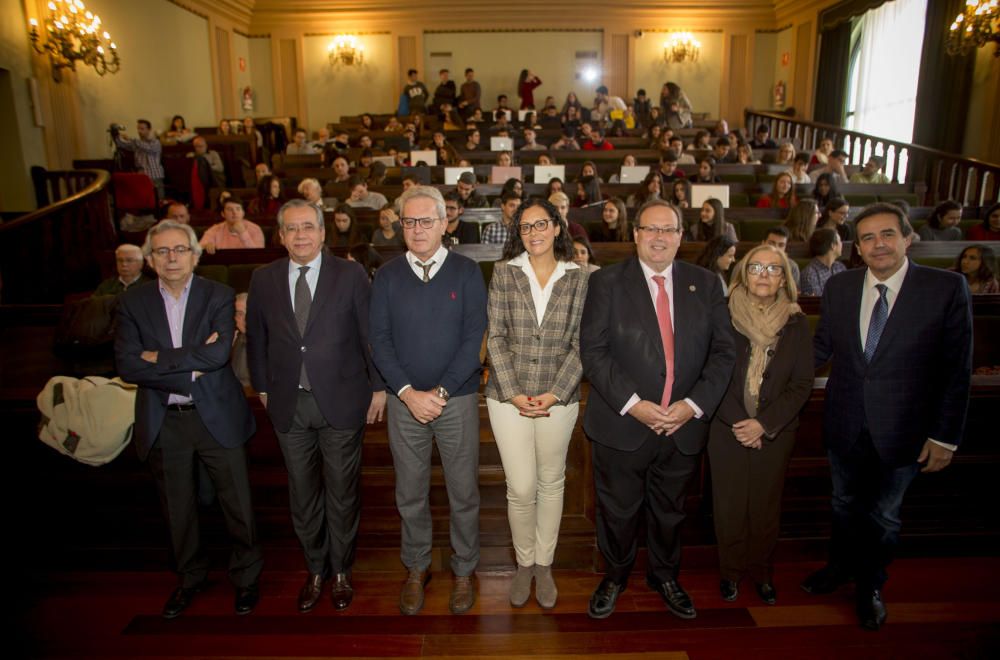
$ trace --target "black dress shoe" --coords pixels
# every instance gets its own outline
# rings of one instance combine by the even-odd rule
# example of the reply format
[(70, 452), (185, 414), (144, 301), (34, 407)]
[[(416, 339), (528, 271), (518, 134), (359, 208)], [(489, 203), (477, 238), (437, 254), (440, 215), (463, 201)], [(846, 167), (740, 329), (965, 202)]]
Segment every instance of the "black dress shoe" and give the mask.
[(758, 595), (765, 604), (774, 605), (776, 602), (776, 591), (773, 585), (770, 583), (765, 582), (756, 585), (756, 590)]
[(738, 596), (738, 582), (736, 581), (725, 579), (721, 579), (719, 585), (721, 597), (728, 602), (732, 602), (736, 600)]
[(334, 577), (332, 583), (331, 601), (335, 610), (343, 610), (348, 608), (352, 601), (354, 593), (349, 573), (337, 573)]
[(661, 583), (654, 582), (653, 578), (647, 576), (647, 583), (649, 587), (661, 595), (669, 610), (678, 617), (685, 619), (692, 619), (696, 617), (696, 611), (689, 596), (675, 579), (671, 579)]
[(316, 605), (320, 599), (322, 594), (324, 579), (322, 574), (310, 574), (300, 590), (297, 603), (299, 612), (303, 613), (311, 611)]
[(619, 595), (625, 591), (627, 585), (624, 583), (620, 585), (605, 577), (601, 582), (593, 594), (590, 600), (588, 610), (588, 617), (595, 619), (605, 619), (613, 613)]
[(801, 588), (808, 593), (815, 595), (829, 594), (835, 591), (849, 580), (841, 571), (830, 565), (826, 565), (808, 576), (801, 584)]
[(162, 615), (164, 618), (171, 619), (180, 615), (182, 611), (188, 607), (192, 601), (195, 595), (206, 589), (208, 585), (208, 581), (204, 581), (192, 587), (177, 587), (172, 593), (165, 604), (162, 610)]
[(873, 631), (878, 631), (885, 622), (887, 617), (887, 610), (882, 600), (880, 591), (876, 589), (864, 592), (858, 592), (856, 604), (856, 610), (859, 620), (859, 624), (863, 629)]
[(235, 598), (234, 607), (237, 615), (246, 615), (252, 613), (259, 601), (259, 589), (256, 583), (247, 587), (237, 588)]

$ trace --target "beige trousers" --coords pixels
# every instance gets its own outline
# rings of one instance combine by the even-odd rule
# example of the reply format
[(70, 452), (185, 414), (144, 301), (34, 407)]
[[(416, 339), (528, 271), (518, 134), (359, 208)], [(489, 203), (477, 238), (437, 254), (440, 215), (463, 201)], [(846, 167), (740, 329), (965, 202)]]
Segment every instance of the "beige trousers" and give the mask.
[(535, 418), (522, 417), (514, 405), (487, 398), (487, 405), (494, 436), (499, 450), (506, 477), (509, 522), (517, 561), (520, 566), (552, 565), (562, 516), (567, 452), (578, 415), (579, 403), (551, 406), (549, 417)]

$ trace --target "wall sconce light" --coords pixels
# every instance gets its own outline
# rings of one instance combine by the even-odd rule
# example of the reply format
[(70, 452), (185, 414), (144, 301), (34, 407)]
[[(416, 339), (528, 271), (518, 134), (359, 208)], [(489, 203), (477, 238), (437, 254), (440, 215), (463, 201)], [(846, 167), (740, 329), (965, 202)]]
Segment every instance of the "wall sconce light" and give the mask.
[(120, 61), (116, 46), (108, 32), (103, 29), (100, 17), (87, 10), (82, 0), (52, 0), (47, 4), (48, 13), (42, 20), (45, 36), (40, 35), (38, 19), (29, 19), (29, 36), (34, 49), (39, 55), (48, 53), (55, 82), (62, 81), (61, 69), (66, 68), (75, 71), (76, 62), (81, 61), (95, 70), (100, 77), (108, 73), (117, 73), (120, 67)]
[(697, 61), (700, 53), (701, 45), (691, 32), (678, 32), (670, 35), (667, 41), (664, 42), (664, 51), (663, 53), (664, 61), (668, 63), (682, 63), (686, 61), (693, 62)]
[(959, 55), (964, 56), (992, 41), (997, 45), (993, 56), (1000, 57), (1000, 0), (967, 0), (966, 5), (963, 12), (958, 14), (949, 29), (946, 41), (946, 49), (949, 55)]
[(330, 63), (334, 67), (344, 66), (346, 67), (363, 65), (364, 59), (364, 47), (354, 35), (337, 35), (330, 43), (327, 47)]

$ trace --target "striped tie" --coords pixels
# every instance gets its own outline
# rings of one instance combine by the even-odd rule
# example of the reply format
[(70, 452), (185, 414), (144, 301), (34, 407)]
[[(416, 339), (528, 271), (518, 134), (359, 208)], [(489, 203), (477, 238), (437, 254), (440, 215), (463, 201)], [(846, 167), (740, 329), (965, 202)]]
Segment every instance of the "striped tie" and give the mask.
[(885, 327), (888, 318), (887, 287), (883, 284), (877, 284), (876, 288), (879, 292), (879, 297), (872, 312), (871, 318), (868, 330), (864, 353), (866, 362), (870, 363), (877, 348), (882, 333)]

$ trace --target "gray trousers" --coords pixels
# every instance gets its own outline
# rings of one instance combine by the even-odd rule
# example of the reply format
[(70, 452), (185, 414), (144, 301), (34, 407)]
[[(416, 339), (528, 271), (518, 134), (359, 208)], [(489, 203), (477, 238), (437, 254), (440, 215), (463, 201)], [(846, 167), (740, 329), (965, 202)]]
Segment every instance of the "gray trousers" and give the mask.
[(436, 441), (441, 458), (450, 509), (451, 568), (455, 576), (469, 576), (475, 571), (480, 556), (478, 467), (479, 459), (479, 426), (478, 393), (450, 398), (439, 418), (425, 425), (415, 420), (405, 405), (396, 396), (389, 394), (387, 407), (389, 444), (392, 452), (396, 479), (395, 495), (402, 522), (401, 561), (409, 569), (426, 570), (430, 567), (433, 535), (432, 519), (429, 496), (431, 474), (432, 442)]

